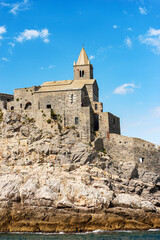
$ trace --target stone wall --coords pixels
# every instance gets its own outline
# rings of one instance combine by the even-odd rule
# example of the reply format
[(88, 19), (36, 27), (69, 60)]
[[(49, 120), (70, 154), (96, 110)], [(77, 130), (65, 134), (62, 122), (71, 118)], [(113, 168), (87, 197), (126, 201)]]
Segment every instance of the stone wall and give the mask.
[(0, 109), (8, 109), (8, 106), (10, 102), (13, 102), (14, 96), (13, 95), (0, 93)]
[(117, 134), (109, 134), (109, 138), (107, 138), (107, 137), (103, 139), (104, 145), (107, 151), (113, 159), (121, 161), (126, 161), (124, 162), (132, 161), (143, 167), (148, 170), (152, 170), (157, 172), (160, 171), (160, 151), (159, 147), (154, 146), (156, 145), (141, 139), (128, 137)]
[[(76, 80), (81, 79), (79, 80), (86, 79), (93, 79), (93, 66), (90, 64), (86, 64), (88, 65), (74, 65), (74, 80)], [(84, 76), (82, 77), (80, 77), (80, 71), (83, 70), (84, 72)]]
[(113, 133), (120, 134), (120, 119), (114, 115), (108, 112), (100, 112), (99, 115), (99, 136), (102, 138), (106, 138), (108, 137), (108, 133)]
[[(30, 108), (31, 110), (31, 108), (35, 109), (34, 102), (34, 97), (35, 91), (39, 88), (34, 86), (33, 87), (17, 89), (14, 90), (14, 108), (16, 111), (21, 109), (25, 110)], [(31, 103), (31, 104), (29, 107), (29, 103)], [(28, 108), (27, 106), (28, 103)]]

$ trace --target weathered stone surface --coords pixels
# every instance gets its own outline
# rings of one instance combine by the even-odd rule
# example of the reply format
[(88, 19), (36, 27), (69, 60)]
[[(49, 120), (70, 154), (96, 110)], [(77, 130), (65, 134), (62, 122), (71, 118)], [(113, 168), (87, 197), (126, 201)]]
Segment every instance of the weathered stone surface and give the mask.
[(111, 230), (120, 229), (139, 229), (160, 228), (160, 177), (157, 173), (151, 172), (142, 168), (131, 160), (124, 162), (113, 159), (106, 152), (98, 152), (89, 144), (81, 143), (77, 131), (71, 129), (63, 130), (60, 132), (53, 128), (51, 132), (39, 128), (35, 126), (34, 122), (29, 122), (23, 115), (23, 122), (26, 122), (19, 128), (11, 128), (13, 124), (20, 125), (22, 120), (21, 116), (12, 115), (11, 113), (5, 114), (5, 120), (1, 123), (0, 130), (4, 132), (4, 127), (8, 126), (9, 131), (14, 137), (9, 138), (5, 134), (0, 137), (0, 226), (0, 231), (35, 231), (54, 232), (63, 231), (70, 232), (89, 231), (97, 229), (107, 229)]

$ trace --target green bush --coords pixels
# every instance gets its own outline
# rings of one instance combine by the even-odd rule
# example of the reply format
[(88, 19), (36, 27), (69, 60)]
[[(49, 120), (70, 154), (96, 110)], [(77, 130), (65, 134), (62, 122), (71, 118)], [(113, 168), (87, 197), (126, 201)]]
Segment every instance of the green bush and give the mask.
[(0, 111), (0, 124), (3, 120), (3, 114), (1, 108)]
[(49, 124), (51, 124), (51, 119), (48, 119), (47, 122)]

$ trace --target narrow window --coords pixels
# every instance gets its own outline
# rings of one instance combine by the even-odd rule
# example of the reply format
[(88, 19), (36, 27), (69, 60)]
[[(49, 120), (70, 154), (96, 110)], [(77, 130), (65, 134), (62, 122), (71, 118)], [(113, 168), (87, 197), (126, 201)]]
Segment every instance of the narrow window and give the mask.
[(84, 77), (84, 70), (80, 70), (79, 72), (79, 76), (82, 77)]
[(143, 157), (140, 157), (139, 160), (140, 163), (143, 163), (144, 159)]
[(70, 99), (71, 103), (73, 103), (73, 101), (74, 95), (72, 93)]
[(13, 107), (12, 105), (11, 110), (14, 110), (14, 106)]
[(51, 109), (51, 104), (47, 104), (46, 107), (47, 109)]
[(78, 117), (75, 117), (75, 125), (78, 125), (79, 124), (79, 120)]
[(115, 118), (113, 118), (113, 123), (115, 126), (116, 123)]
[(95, 110), (99, 109), (98, 108), (97, 104), (95, 104)]
[(20, 108), (22, 108), (22, 104), (20, 104)]

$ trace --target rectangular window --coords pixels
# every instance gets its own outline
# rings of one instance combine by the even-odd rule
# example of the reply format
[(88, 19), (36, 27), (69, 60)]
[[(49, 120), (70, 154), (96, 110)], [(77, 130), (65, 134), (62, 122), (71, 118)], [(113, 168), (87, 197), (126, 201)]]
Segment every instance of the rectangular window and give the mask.
[(46, 107), (47, 109), (51, 109), (51, 104), (47, 104)]
[(77, 117), (75, 117), (75, 125), (78, 125), (79, 123), (79, 118)]

